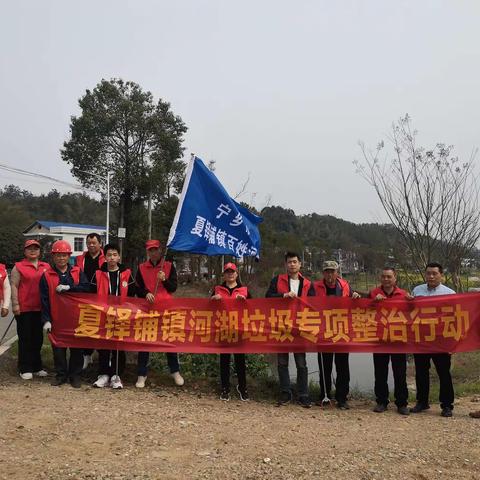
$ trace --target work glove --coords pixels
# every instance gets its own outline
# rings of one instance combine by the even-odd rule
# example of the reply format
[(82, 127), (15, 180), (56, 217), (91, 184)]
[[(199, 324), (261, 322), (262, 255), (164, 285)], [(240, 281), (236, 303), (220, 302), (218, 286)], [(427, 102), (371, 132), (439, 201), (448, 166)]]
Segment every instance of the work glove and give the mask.
[(48, 322), (45, 322), (43, 326), (43, 330), (48, 333), (50, 333), (52, 327), (51, 322), (47, 321)]
[(70, 286), (68, 285), (58, 285), (56, 288), (56, 292), (60, 293), (71, 290), (70, 289)]

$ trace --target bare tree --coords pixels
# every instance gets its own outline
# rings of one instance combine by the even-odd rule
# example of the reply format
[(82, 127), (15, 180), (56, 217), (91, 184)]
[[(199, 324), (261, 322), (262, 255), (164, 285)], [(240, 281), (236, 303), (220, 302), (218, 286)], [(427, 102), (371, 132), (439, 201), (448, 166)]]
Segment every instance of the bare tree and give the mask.
[(474, 163), (476, 151), (473, 152), (468, 161), (462, 162), (452, 154), (454, 147), (439, 143), (433, 149), (427, 150), (416, 145), (417, 131), (412, 129), (411, 118), (407, 115), (392, 125), (392, 132), (387, 138), (394, 152), (383, 155), (386, 143), (382, 140), (374, 151), (369, 150), (363, 142), (359, 142), (364, 161), (356, 161), (357, 171), (369, 184), (373, 186), (388, 217), (402, 238), (412, 266), (423, 275), (426, 264), (432, 261), (438, 261), (446, 266), (449, 277), (457, 290), (462, 291), (460, 272), (462, 261), (471, 255), (480, 236), (480, 213), (478, 209), (479, 185)]

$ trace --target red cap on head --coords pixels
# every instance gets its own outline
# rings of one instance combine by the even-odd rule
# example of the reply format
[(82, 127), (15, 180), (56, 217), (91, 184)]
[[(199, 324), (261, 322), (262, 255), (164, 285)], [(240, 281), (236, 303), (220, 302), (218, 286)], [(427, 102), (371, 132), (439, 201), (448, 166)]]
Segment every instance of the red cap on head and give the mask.
[(224, 267), (223, 271), (226, 272), (224, 271), (230, 270), (237, 271), (237, 266), (235, 264), (230, 262), (230, 263), (225, 264)]
[(26, 240), (24, 245), (24, 249), (28, 248), (30, 246), (34, 245), (39, 247), (40, 248), (41, 246), (39, 242), (37, 240), (33, 239), (29, 239), (27, 240)]
[(145, 247), (147, 250), (151, 248), (160, 248), (161, 246), (161, 244), (159, 240), (148, 240), (145, 245)]

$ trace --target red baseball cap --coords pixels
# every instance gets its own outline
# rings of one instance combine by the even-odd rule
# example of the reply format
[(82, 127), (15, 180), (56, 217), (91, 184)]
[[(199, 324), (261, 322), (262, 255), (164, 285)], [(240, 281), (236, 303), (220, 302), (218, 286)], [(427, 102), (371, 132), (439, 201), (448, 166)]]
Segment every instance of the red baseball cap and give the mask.
[(39, 242), (37, 240), (33, 239), (29, 239), (25, 241), (24, 248), (25, 249), (33, 245), (35, 245), (39, 247), (40, 248), (41, 246)]
[(148, 240), (145, 245), (145, 247), (147, 250), (153, 248), (160, 248), (161, 246), (161, 244), (159, 240)]
[(235, 264), (230, 262), (224, 265), (223, 272), (230, 270), (237, 271), (237, 266)]

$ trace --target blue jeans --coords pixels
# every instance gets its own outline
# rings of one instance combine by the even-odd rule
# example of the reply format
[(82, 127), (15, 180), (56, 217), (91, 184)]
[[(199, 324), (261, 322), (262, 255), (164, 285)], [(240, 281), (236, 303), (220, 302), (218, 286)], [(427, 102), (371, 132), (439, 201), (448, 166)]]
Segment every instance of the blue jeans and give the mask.
[[(308, 397), (308, 369), (306, 363), (306, 353), (294, 353), (294, 357), (297, 370), (297, 389), (298, 397)], [(281, 392), (291, 392), (291, 387), (289, 370), (288, 366), (289, 362), (289, 353), (279, 353), (277, 356), (279, 381)]]
[[(149, 352), (139, 352), (137, 362), (137, 376), (147, 376), (148, 368), (149, 356)], [(178, 353), (166, 353), (167, 362), (171, 374), (176, 373), (174, 372), (179, 372), (179, 368)]]

